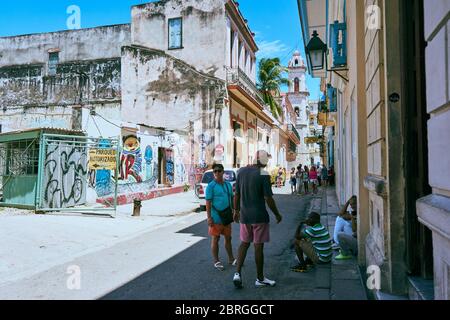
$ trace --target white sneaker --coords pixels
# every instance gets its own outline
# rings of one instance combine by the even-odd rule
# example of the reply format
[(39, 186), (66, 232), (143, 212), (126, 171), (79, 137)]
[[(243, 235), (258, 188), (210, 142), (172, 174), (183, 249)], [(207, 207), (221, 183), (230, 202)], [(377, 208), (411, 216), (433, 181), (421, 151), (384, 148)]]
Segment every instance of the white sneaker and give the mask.
[(255, 284), (256, 287), (260, 287), (271, 286), (271, 287), (275, 286), (276, 282), (267, 278), (263, 278), (265, 279), (261, 281), (258, 279), (256, 279)]
[(240, 274), (236, 272), (234, 275), (233, 280), (233, 282), (235, 286), (237, 289), (241, 289), (243, 287), (242, 284), (242, 280)]

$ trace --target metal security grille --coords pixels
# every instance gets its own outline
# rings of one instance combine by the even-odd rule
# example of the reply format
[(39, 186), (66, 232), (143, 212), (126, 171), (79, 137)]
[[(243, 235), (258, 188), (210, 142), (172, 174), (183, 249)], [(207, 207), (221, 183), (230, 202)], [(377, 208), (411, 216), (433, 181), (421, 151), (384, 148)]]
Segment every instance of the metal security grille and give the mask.
[(39, 139), (30, 139), (28, 140), (13, 141), (0, 144), (0, 202), (4, 201), (5, 193), (9, 193), (11, 189), (18, 186), (17, 184), (13, 186), (12, 184), (16, 183), (19, 179), (37, 175), (38, 171), (39, 149)]
[(87, 214), (105, 214), (115, 217), (117, 205), (117, 189), (119, 154), (119, 138), (110, 139), (66, 135), (44, 134), (42, 140), (42, 145), (39, 156), (38, 195), (37, 207), (39, 211), (64, 211), (79, 212)]

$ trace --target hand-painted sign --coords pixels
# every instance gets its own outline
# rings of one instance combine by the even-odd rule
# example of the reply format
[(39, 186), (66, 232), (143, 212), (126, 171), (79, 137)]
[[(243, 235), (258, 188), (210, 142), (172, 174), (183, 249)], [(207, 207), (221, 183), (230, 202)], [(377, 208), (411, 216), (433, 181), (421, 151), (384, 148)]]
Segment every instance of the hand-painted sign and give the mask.
[(116, 150), (108, 149), (89, 149), (89, 170), (115, 170), (117, 165), (116, 158)]
[(320, 142), (320, 139), (317, 137), (305, 137), (305, 144), (318, 143)]

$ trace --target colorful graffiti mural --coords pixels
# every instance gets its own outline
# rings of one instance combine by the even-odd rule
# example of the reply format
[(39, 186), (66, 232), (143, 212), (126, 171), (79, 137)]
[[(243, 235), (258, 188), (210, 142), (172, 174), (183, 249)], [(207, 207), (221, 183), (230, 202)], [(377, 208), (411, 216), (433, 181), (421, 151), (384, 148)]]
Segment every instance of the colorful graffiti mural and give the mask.
[(151, 146), (149, 145), (148, 145), (145, 150), (144, 156), (145, 164), (145, 179), (146, 181), (151, 179), (153, 175), (152, 165), (153, 159), (153, 150)]
[[(137, 136), (133, 135), (130, 135), (123, 138), (123, 148), (121, 153), (120, 162), (120, 180), (131, 182), (142, 182), (142, 178), (139, 175), (142, 169), (142, 156), (140, 146), (140, 142)], [(130, 181), (131, 177), (134, 178), (134, 181)]]
[(174, 183), (174, 167), (173, 150), (171, 149), (166, 149), (165, 152), (166, 173), (166, 183), (170, 185), (173, 185)]
[[(158, 136), (139, 135), (139, 134), (128, 134), (123, 137), (121, 151), (119, 157), (120, 161), (119, 166), (118, 194), (122, 194), (140, 192), (147, 192), (158, 187), (158, 183), (169, 185), (182, 185), (188, 182), (188, 172), (186, 166), (191, 161), (188, 142), (176, 134), (169, 135), (162, 139)], [(100, 173), (100, 177), (90, 177), (91, 183), (95, 185), (96, 192), (100, 196), (112, 192), (112, 188), (106, 184), (108, 177)], [(158, 149), (163, 149), (162, 159), (158, 159)], [(162, 170), (163, 175), (161, 178), (159, 170)], [(109, 177), (113, 186), (113, 179)], [(98, 176), (99, 172), (95, 173)]]

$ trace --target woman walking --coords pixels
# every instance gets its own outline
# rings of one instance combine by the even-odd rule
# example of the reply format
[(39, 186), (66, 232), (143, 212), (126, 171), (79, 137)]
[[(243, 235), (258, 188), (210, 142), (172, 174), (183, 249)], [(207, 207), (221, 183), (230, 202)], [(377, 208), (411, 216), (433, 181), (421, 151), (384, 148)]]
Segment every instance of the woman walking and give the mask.
[(283, 181), (282, 175), (283, 177), (283, 171), (281, 167), (280, 167), (278, 171), (277, 178), (276, 177), (277, 181), (277, 187), (280, 188), (281, 188), (282, 184), (282, 179)]
[(206, 202), (207, 216), (208, 232), (211, 237), (211, 251), (214, 263), (214, 267), (218, 270), (224, 270), (224, 266), (219, 258), (219, 242), (221, 234), (224, 238), (224, 244), (226, 252), (228, 256), (228, 261), (230, 265), (236, 265), (236, 261), (233, 254), (231, 238), (232, 230), (231, 221), (223, 221), (224, 217), (222, 216), (227, 214), (232, 217), (233, 201), (233, 190), (231, 184), (224, 180), (224, 168), (222, 164), (214, 164), (213, 169), (214, 179), (208, 185), (205, 196)]
[(309, 174), (309, 178), (312, 185), (313, 193), (315, 194), (317, 193), (318, 179), (318, 174), (315, 166), (312, 166), (310, 171)]
[(305, 195), (308, 194), (309, 174), (309, 170), (307, 166), (305, 164), (303, 174), (303, 181), (305, 193)]
[(291, 186), (291, 192), (292, 194), (296, 193), (296, 188), (297, 182), (296, 177), (295, 168), (292, 168), (290, 174), (290, 180), (289, 182)]
[(302, 167), (300, 164), (297, 168), (296, 173), (297, 191), (298, 194), (301, 194), (301, 191), (303, 183), (302, 179), (303, 177), (302, 171)]

